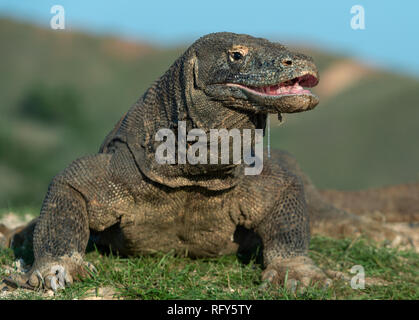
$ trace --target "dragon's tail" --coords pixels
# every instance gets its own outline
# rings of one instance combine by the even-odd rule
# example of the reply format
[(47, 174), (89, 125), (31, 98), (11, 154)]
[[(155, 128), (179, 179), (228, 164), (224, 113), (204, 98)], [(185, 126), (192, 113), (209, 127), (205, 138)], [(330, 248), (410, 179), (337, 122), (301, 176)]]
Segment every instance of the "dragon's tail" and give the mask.
[(419, 222), (419, 183), (412, 183), (364, 190), (362, 191), (348, 191), (326, 190), (319, 190), (324, 199), (335, 206), (346, 211), (384, 221), (389, 222)]

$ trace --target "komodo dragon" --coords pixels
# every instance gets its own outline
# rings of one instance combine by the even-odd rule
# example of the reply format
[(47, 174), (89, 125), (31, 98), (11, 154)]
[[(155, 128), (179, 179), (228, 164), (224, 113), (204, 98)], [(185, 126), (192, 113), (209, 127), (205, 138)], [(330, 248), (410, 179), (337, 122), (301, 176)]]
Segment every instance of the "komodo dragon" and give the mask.
[(105, 245), (122, 255), (140, 255), (173, 250), (194, 257), (205, 257), (234, 253), (255, 237), (262, 241), (264, 269), (261, 280), (275, 284), (283, 283), (286, 273), (302, 287), (315, 283), (326, 286), (332, 281), (307, 257), (310, 235), (310, 219), (313, 228), (317, 223), (333, 225), (333, 234), (363, 232), (375, 238), (393, 238), (397, 235), (390, 230), (386, 233), (374, 223), (367, 223), (363, 219), (329, 205), (301, 171), (293, 158), (285, 152), (273, 152), (270, 158), (264, 156), (262, 173), (258, 175), (243, 175), (245, 164), (158, 164), (154, 155), (160, 142), (154, 139), (159, 128), (169, 128), (175, 132), (180, 121), (185, 121), (187, 129), (198, 128), (208, 132), (212, 129), (264, 129), (268, 113), (293, 113), (312, 109), (319, 103), (318, 98), (307, 89), (318, 84), (318, 72), (311, 58), (299, 53), (292, 52), (283, 45), (247, 35), (228, 33), (215, 33), (204, 36), (191, 45), (160, 79), (155, 82), (121, 119), (104, 141), (98, 154), (81, 158), (73, 162), (51, 182), (39, 216), (26, 229), (33, 230), (33, 246), (35, 261), (31, 269), (20, 281), (23, 286), (58, 289), (70, 284), (79, 275), (86, 274), (86, 266), (91, 267), (83, 258), (89, 238), (98, 245)]

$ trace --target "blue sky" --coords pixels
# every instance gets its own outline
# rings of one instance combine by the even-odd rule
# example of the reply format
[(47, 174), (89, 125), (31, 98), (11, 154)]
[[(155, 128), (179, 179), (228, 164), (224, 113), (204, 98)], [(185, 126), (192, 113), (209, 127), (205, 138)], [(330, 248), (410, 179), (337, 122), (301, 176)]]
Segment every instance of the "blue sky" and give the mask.
[[(46, 0), (0, 0), (0, 15), (16, 17), (48, 27), (51, 17), (50, 8), (57, 3), (65, 7), (66, 30), (80, 29), (95, 33), (109, 33), (131, 39), (141, 39), (160, 45), (170, 45), (189, 43), (204, 34), (219, 31), (227, 31), (250, 34), (288, 43), (305, 44), (353, 56), (365, 61), (393, 70), (410, 73), (419, 77), (419, 1), (340, 0), (320, 1), (307, 0), (291, 1), (272, 0), (257, 1), (236, 0), (186, 1), (161, 1), (151, 0), (147, 1), (121, 0), (116, 1)], [(360, 4), (365, 8), (365, 30), (353, 30), (349, 24), (353, 15), (350, 12), (351, 6)]]

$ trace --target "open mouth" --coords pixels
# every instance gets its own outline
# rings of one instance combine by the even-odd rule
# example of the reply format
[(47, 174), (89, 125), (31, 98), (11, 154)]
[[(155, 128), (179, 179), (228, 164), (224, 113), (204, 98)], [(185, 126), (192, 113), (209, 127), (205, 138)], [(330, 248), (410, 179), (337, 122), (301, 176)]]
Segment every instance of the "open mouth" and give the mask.
[(263, 96), (272, 96), (295, 95), (303, 95), (305, 94), (312, 95), (311, 91), (304, 88), (309, 88), (313, 87), (318, 84), (318, 80), (315, 76), (308, 74), (288, 80), (275, 85), (265, 86), (259, 87), (242, 85), (240, 84), (227, 84), (233, 86), (237, 86), (253, 93)]

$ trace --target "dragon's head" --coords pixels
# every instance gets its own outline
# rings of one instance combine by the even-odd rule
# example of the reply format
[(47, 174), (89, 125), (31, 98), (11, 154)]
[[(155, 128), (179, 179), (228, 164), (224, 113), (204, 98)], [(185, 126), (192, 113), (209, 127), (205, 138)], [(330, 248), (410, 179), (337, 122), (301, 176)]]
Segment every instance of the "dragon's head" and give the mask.
[(267, 40), (246, 35), (222, 32), (206, 35), (195, 42), (189, 49), (193, 57), (194, 85), (195, 89), (201, 90), (212, 99), (220, 101), (224, 104), (234, 108), (251, 111), (258, 113), (290, 113), (308, 110), (314, 108), (320, 100), (308, 89), (318, 84), (318, 71), (312, 59), (305, 55), (291, 51), (281, 44), (271, 42)]

